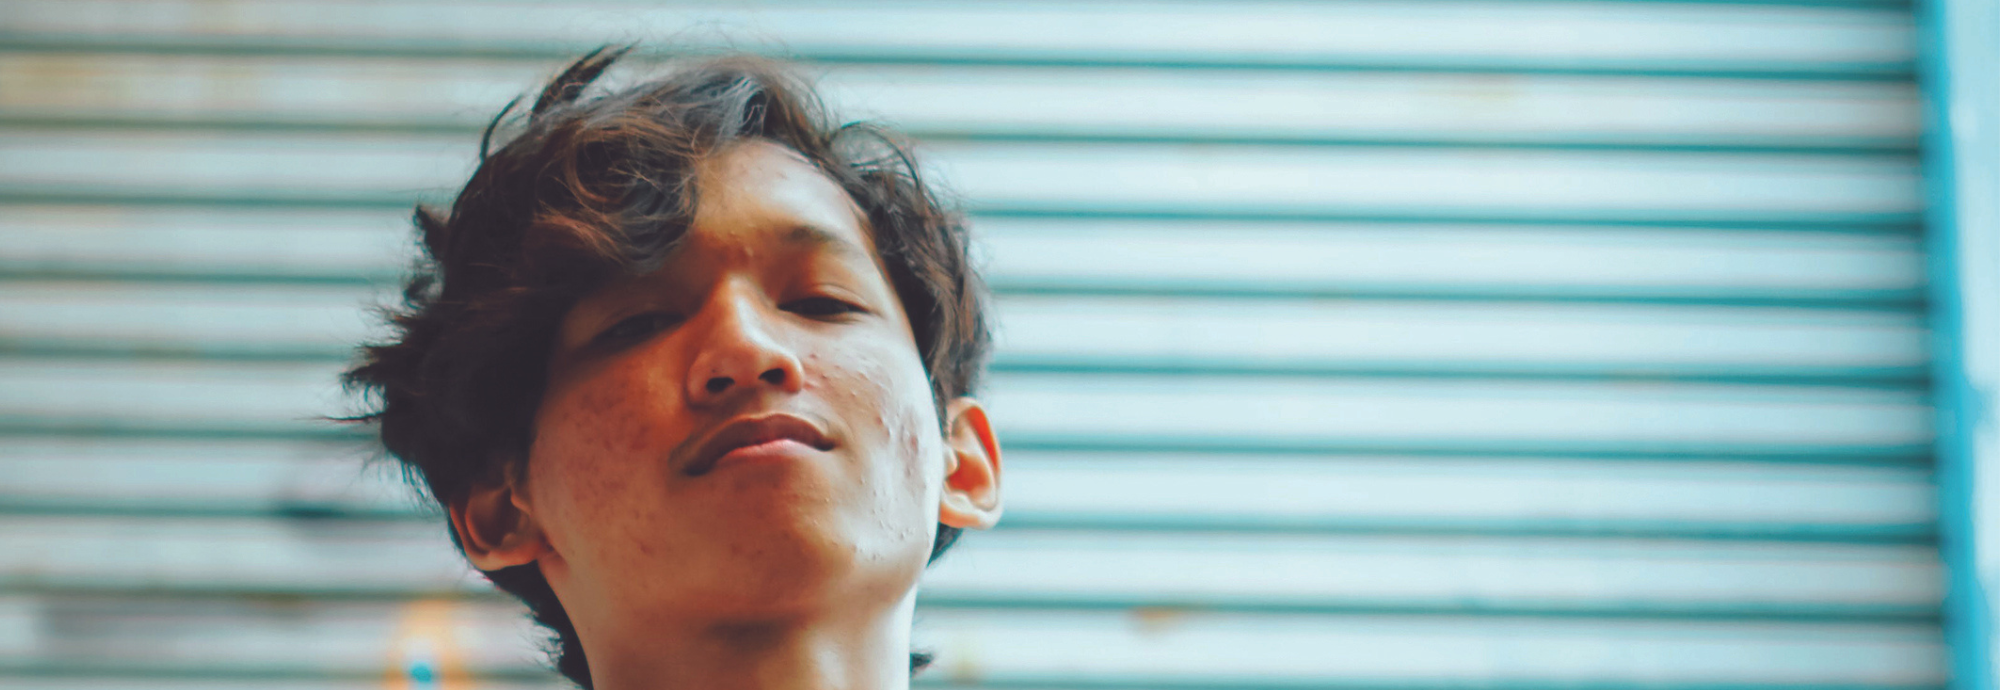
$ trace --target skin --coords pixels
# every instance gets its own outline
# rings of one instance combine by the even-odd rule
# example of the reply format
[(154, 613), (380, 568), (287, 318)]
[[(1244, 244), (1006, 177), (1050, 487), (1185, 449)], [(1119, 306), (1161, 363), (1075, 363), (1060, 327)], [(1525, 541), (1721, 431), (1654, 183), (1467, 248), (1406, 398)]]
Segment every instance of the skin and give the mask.
[[(984, 530), (1000, 518), (999, 448), (983, 408), (969, 397), (949, 402), (942, 426), (911, 329), (859, 211), (839, 186), (794, 152), (768, 141), (736, 143), (708, 160), (698, 176), (699, 208), (687, 238), (658, 272), (610, 284), (579, 302), (562, 320), (527, 462), (503, 484), (479, 486), (449, 512), (470, 561), (483, 571), (536, 562), (573, 619), (598, 688), (906, 688), (914, 597), (938, 524)], [(690, 450), (729, 421), (777, 412), (799, 416), (826, 432), (831, 449), (780, 443), (774, 452), (728, 459), (698, 477), (684, 472)]]

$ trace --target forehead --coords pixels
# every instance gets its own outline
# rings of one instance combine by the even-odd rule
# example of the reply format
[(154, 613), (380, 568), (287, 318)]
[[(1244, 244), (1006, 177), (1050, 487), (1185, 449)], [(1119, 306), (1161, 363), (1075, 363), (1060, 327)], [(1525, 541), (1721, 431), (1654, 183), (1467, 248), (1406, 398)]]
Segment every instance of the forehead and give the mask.
[(832, 249), (843, 243), (872, 250), (873, 244), (865, 229), (861, 211), (843, 188), (795, 151), (767, 140), (748, 140), (728, 146), (702, 163), (695, 176), (698, 202), (687, 244), (743, 245), (795, 241), (803, 238), (825, 240), (816, 244)]

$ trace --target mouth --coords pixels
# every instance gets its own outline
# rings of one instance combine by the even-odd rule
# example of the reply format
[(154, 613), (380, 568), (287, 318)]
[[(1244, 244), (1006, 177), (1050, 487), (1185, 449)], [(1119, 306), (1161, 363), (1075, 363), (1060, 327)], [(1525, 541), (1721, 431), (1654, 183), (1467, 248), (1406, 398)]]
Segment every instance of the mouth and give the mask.
[(699, 444), (691, 460), (684, 465), (682, 472), (688, 476), (698, 476), (708, 473), (725, 457), (743, 449), (782, 451), (784, 446), (796, 443), (822, 452), (833, 449), (834, 445), (817, 425), (801, 417), (784, 413), (772, 413), (758, 416), (737, 418), (718, 428)]

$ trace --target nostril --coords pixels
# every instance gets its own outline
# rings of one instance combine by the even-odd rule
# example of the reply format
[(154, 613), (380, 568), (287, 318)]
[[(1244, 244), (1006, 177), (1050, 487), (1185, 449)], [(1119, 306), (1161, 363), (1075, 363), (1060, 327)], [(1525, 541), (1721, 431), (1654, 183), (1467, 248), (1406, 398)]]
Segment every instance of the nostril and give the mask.
[(706, 390), (710, 393), (720, 393), (730, 387), (733, 383), (732, 379), (725, 377), (713, 377), (706, 381), (705, 386)]
[(759, 378), (768, 383), (775, 385), (780, 385), (784, 383), (786, 378), (785, 372), (781, 369), (774, 368), (763, 373)]

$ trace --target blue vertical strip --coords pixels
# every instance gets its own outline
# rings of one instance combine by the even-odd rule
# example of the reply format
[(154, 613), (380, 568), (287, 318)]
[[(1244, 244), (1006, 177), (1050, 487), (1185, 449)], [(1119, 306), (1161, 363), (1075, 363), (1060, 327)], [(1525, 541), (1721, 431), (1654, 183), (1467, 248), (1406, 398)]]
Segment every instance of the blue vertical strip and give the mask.
[(1958, 218), (1956, 139), (1951, 125), (1953, 73), (1949, 28), (1956, 0), (1922, 0), (1915, 5), (1920, 51), (1919, 77), (1924, 103), (1923, 161), (1928, 200), (1925, 220), (1931, 306), (1930, 312), (1937, 432), (1935, 469), (1938, 492), (1940, 553), (1946, 568), (1947, 586), (1943, 616), (1945, 637), (1950, 649), (1951, 690), (1993, 690), (1990, 660), (1990, 606), (1979, 575), (1975, 503), (1977, 496), (1977, 448), (1974, 436), (1982, 409), (1966, 366), (1966, 314), (1961, 271), (1963, 244)]

